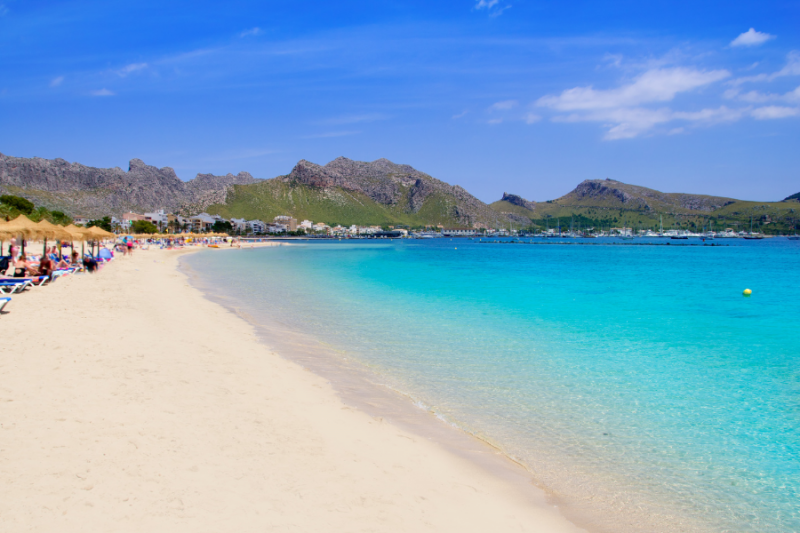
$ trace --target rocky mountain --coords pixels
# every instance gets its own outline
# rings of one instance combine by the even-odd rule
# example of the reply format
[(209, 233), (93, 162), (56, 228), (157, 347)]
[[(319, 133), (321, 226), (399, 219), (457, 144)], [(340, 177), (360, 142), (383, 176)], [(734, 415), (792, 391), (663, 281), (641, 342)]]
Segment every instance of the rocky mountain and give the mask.
[(531, 211), (535, 210), (536, 203), (525, 199), (520, 196), (504, 192), (501, 201), (527, 209)]
[(180, 180), (171, 167), (158, 168), (148, 165), (138, 159), (131, 159), (127, 173), (119, 168), (96, 168), (68, 162), (62, 159), (18, 158), (0, 154), (0, 193), (19, 195), (50, 209), (57, 209), (72, 215), (96, 216), (119, 215), (128, 211), (142, 212), (163, 209), (170, 211), (196, 211), (224, 200), (231, 186), (256, 183), (256, 179), (246, 172), (241, 172), (237, 175), (216, 176), (209, 174), (198, 174), (196, 178), (187, 182)]
[(735, 200), (723, 197), (678, 193), (666, 193), (640, 186), (627, 184), (613, 180), (586, 180), (581, 183), (571, 192), (553, 202), (561, 205), (590, 206), (603, 207), (620, 206), (632, 209), (642, 209), (650, 211), (690, 211), (711, 212), (722, 207), (732, 204)]
[(524, 225), (519, 217), (527, 217), (527, 223), (539, 228), (553, 227), (557, 223), (574, 225), (578, 227), (607, 227), (626, 225), (630, 227), (658, 229), (681, 228), (700, 230), (705, 227), (748, 229), (751, 219), (765, 232), (779, 233), (793, 228), (799, 214), (795, 206), (800, 194), (788, 198), (781, 202), (758, 202), (715, 196), (681, 193), (666, 193), (645, 187), (623, 183), (615, 180), (585, 180), (569, 193), (557, 199), (536, 203), (532, 211), (514, 195), (505, 194), (501, 200), (490, 205), (493, 209)]
[(470, 194), (463, 187), (450, 185), (415, 169), (409, 165), (397, 164), (383, 158), (372, 162), (362, 162), (340, 157), (323, 166), (303, 160), (297, 163), (290, 173), (274, 179), (289, 185), (309, 187), (333, 192), (338, 191), (361, 194), (375, 202), (400, 214), (430, 216), (435, 213), (426, 213), (436, 204), (436, 217), (453, 224), (469, 225), (490, 223), (498, 215), (487, 205)]

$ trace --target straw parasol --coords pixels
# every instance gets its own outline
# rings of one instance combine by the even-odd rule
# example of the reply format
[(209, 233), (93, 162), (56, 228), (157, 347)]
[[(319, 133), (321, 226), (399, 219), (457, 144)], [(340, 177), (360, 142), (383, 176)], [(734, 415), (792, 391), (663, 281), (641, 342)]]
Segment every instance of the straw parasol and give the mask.
[(80, 241), (84, 241), (88, 239), (87, 234), (87, 229), (75, 226), (74, 224), (70, 224), (63, 229), (71, 235), (69, 240), (73, 241), (77, 240)]
[(64, 227), (53, 224), (47, 220), (45, 218), (36, 224), (42, 230), (42, 236), (44, 239), (61, 240), (69, 240), (73, 236)]
[(95, 240), (106, 239), (116, 237), (116, 235), (103, 229), (96, 226), (87, 229), (86, 232), (87, 237), (91, 240)]
[(24, 254), (25, 239), (35, 239), (44, 237), (44, 233), (39, 226), (24, 215), (19, 215), (18, 217), (2, 226), (2, 230), (6, 235), (13, 236), (22, 236), (22, 251)]
[(47, 219), (43, 219), (36, 224), (41, 230), (41, 237), (43, 241), (43, 256), (46, 252), (48, 240), (55, 240), (59, 241), (63, 240), (67, 240), (71, 238), (71, 234), (62, 227), (51, 223)]

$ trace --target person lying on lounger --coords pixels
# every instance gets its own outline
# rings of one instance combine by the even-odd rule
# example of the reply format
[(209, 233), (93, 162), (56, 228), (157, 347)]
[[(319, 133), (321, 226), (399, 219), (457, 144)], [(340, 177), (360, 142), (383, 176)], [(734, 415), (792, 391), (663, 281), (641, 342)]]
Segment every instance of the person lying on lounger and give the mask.
[(20, 255), (19, 259), (15, 262), (15, 266), (14, 277), (20, 278), (29, 276), (36, 275), (37, 272), (27, 260), (27, 257), (24, 255)]

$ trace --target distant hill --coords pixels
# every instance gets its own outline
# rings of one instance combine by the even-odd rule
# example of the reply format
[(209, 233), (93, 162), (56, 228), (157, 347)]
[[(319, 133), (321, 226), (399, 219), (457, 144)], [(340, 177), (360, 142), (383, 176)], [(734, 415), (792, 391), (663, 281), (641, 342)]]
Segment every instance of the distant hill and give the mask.
[(297, 218), (344, 224), (462, 225), (493, 224), (498, 213), (460, 187), (447, 184), (409, 166), (381, 159), (371, 162), (362, 162), (340, 157), (323, 166), (303, 160), (297, 163), (289, 174), (250, 185), (234, 186), (228, 195), (226, 203), (210, 206), (208, 212), (220, 215), (270, 220), (276, 215), (289, 214)]
[(196, 178), (187, 182), (180, 180), (171, 167), (158, 168), (147, 165), (139, 159), (131, 159), (127, 173), (119, 168), (96, 168), (68, 162), (62, 159), (18, 158), (0, 154), (0, 193), (22, 196), (45, 208), (61, 210), (70, 215), (100, 216), (121, 214), (128, 211), (150, 211), (162, 208), (171, 211), (183, 210), (196, 212), (213, 203), (223, 202), (231, 185), (255, 183), (256, 179), (246, 172), (242, 172), (237, 175), (216, 176), (209, 174), (198, 174)]
[(800, 202), (800, 192), (797, 193), (792, 195), (784, 199), (783, 201), (793, 201)]
[(525, 199), (520, 196), (504, 192), (502, 199), (489, 205), (496, 212), (507, 216), (516, 223), (524, 225), (529, 224), (531, 219), (535, 217), (536, 202), (530, 201)]
[(585, 180), (569, 193), (554, 200), (536, 203), (534, 210), (523, 209), (516, 203), (510, 202), (505, 198), (490, 205), (495, 210), (528, 217), (536, 227), (553, 227), (553, 221), (585, 227), (627, 226), (636, 228), (679, 227), (700, 229), (704, 227), (749, 229), (750, 218), (753, 217), (754, 224), (763, 231), (780, 232), (790, 230), (799, 214), (791, 202), (755, 202), (724, 197), (681, 193), (666, 193), (644, 187), (607, 179), (603, 180)]

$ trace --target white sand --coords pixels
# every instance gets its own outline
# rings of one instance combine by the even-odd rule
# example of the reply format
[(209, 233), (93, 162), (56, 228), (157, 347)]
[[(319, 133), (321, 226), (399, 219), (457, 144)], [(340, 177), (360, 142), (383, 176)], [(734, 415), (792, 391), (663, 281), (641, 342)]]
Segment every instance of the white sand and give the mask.
[(0, 323), (0, 532), (136, 531), (205, 532), (325, 531), (437, 532), (578, 531), (541, 498), (535, 502), (516, 487), (430, 441), (345, 405), (324, 379), (273, 353), (256, 339), (252, 326), (192, 289), (176, 267), (179, 253), (153, 250), (115, 261), (96, 275), (76, 275), (14, 297)]

